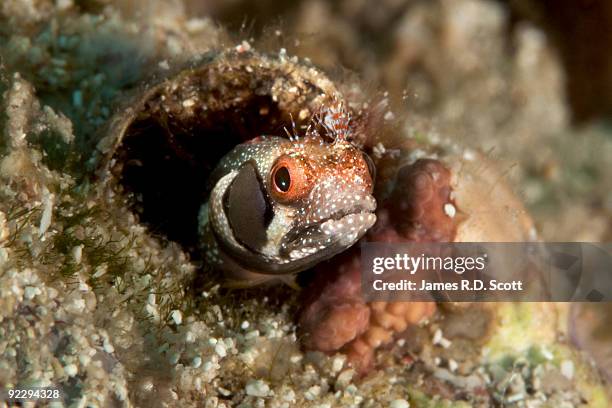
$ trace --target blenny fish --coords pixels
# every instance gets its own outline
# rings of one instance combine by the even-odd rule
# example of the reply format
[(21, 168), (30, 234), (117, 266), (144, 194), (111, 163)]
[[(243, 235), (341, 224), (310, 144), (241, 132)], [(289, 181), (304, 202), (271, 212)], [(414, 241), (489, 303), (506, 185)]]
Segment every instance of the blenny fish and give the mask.
[[(204, 204), (200, 213), (200, 229), (207, 260), (224, 271), (226, 277), (233, 285), (250, 286), (276, 279), (285, 279), (347, 249), (360, 239), (375, 222), (376, 201), (373, 196), (374, 167), (370, 158), (350, 141), (350, 116), (341, 103), (336, 102), (316, 115), (318, 122), (308, 127), (303, 138), (292, 134), (290, 138), (271, 136), (262, 136), (239, 145), (223, 158), (211, 175), (209, 183), (213, 185), (208, 202)], [(317, 125), (326, 135), (316, 130)]]

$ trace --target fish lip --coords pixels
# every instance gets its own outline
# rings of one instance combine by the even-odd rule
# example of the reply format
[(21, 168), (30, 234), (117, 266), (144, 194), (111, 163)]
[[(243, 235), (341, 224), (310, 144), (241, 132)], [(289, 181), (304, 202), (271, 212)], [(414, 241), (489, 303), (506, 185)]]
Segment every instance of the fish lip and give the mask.
[[(330, 218), (320, 224), (321, 228), (325, 224), (342, 224), (347, 220), (352, 217), (358, 217), (357, 225), (361, 226), (360, 227), (361, 233), (357, 235), (353, 242), (355, 242), (369, 230), (373, 226), (376, 221), (376, 216), (375, 212), (365, 211), (360, 212), (356, 212), (347, 214), (339, 218)], [(343, 237), (346, 233), (341, 234)], [(324, 231), (323, 234), (327, 235)]]
[[(298, 240), (307, 232), (313, 234), (312, 239), (316, 242), (324, 242), (326, 238), (331, 235), (325, 232), (323, 226), (331, 224), (335, 225), (340, 224), (346, 221), (351, 217), (365, 217), (364, 222), (356, 224), (362, 232), (356, 236), (355, 240), (350, 240), (354, 243), (366, 233), (374, 224), (376, 220), (375, 210), (376, 206), (375, 201), (373, 205), (360, 205), (349, 210), (346, 209), (337, 211), (325, 219), (293, 229), (287, 236), (290, 236), (282, 243), (283, 253), (285, 256), (294, 250), (299, 248)], [(333, 247), (339, 244), (343, 246), (340, 237), (336, 237), (328, 246)]]
[(324, 220), (319, 221), (318, 223), (322, 224), (331, 220), (335, 220), (338, 221), (351, 215), (358, 215), (373, 214), (376, 209), (376, 200), (371, 196), (367, 196), (372, 198), (370, 199), (365, 199), (357, 205), (350, 209), (341, 209), (332, 214)]
[(353, 215), (362, 215), (375, 213), (377, 205), (376, 199), (371, 195), (364, 195), (363, 199), (359, 200), (356, 204), (350, 207), (341, 208), (324, 219), (313, 222), (308, 224), (307, 226), (321, 225), (331, 220), (338, 221), (348, 216)]
[[(340, 221), (349, 216), (356, 215), (374, 214), (377, 206), (376, 199), (370, 194), (366, 195), (354, 205), (350, 207), (341, 208), (323, 219), (308, 223), (303, 226), (294, 228), (291, 233), (286, 235), (298, 237), (304, 232), (309, 229), (320, 227), (324, 224), (330, 221)], [(293, 243), (297, 238), (286, 240), (285, 244)]]
[(328, 222), (337, 223), (347, 219), (347, 217), (358, 216), (367, 216), (367, 222), (363, 224), (364, 226), (362, 234), (357, 234), (348, 242), (343, 242), (342, 237), (346, 239), (347, 234), (340, 234), (335, 237), (333, 241), (322, 249), (318, 249), (310, 253), (305, 253), (302, 257), (291, 258), (291, 252), (303, 248), (297, 244), (297, 240), (302, 236), (297, 232), (291, 234), (294, 238), (286, 241), (282, 246), (281, 257), (285, 259), (285, 263), (270, 259), (261, 259), (255, 254), (248, 260), (237, 261), (246, 268), (254, 268), (259, 273), (266, 275), (284, 275), (298, 273), (311, 267), (322, 261), (332, 258), (346, 249), (358, 241), (376, 221), (376, 216), (374, 212), (366, 211), (362, 212), (353, 212), (344, 216), (337, 220), (329, 218), (320, 222), (300, 228), (299, 232), (306, 232), (306, 228), (312, 228), (314, 235), (313, 237), (319, 246), (322, 241), (318, 238), (329, 236), (322, 230), (322, 224)]
[[(307, 269), (320, 262), (332, 258), (350, 247), (359, 241), (376, 222), (376, 216), (374, 212), (354, 212), (337, 219), (333, 219), (329, 218), (318, 223), (305, 227), (311, 229), (311, 240), (315, 243), (308, 247), (299, 244), (298, 240), (302, 234), (296, 234), (295, 238), (283, 245), (282, 256), (286, 258), (291, 258), (291, 262), (305, 266), (301, 270)], [(323, 224), (330, 223), (342, 223), (350, 217), (360, 217), (364, 217), (364, 222), (351, 234), (347, 232), (342, 232), (339, 234), (333, 235), (327, 234), (323, 228)], [(312, 253), (306, 252), (301, 256), (293, 257), (291, 253), (305, 248), (312, 248)], [(332, 241), (326, 244), (326, 240), (331, 236)], [(306, 230), (302, 228), (302, 233)]]

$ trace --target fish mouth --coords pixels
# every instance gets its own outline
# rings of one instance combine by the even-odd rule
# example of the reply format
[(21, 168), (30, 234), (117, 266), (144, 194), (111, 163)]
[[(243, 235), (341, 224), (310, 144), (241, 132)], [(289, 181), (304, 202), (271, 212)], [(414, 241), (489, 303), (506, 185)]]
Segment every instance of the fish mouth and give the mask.
[(327, 259), (348, 248), (360, 239), (376, 222), (376, 217), (374, 213), (376, 206), (375, 200), (370, 195), (368, 200), (363, 200), (356, 206), (338, 210), (322, 220), (302, 226), (298, 226), (286, 235), (282, 247), (282, 256), (294, 260), (312, 257), (314, 263), (320, 260)]
[(376, 222), (376, 214), (369, 212), (359, 212), (333, 218), (300, 229), (296, 236), (291, 234), (294, 238), (286, 242), (282, 247), (281, 256), (286, 259), (296, 268), (296, 272), (307, 269), (322, 261), (331, 258), (347, 249), (358, 241)]
[(334, 217), (324, 222), (320, 226), (321, 230), (327, 235), (333, 234), (339, 237), (338, 242), (342, 245), (350, 246), (360, 238), (373, 226), (376, 221), (376, 215), (371, 212), (360, 212), (345, 215), (340, 217)]
[(270, 258), (254, 253), (247, 258), (241, 260), (241, 264), (248, 268), (254, 269), (258, 273), (266, 275), (284, 275), (298, 273), (307, 269), (344, 251), (358, 241), (376, 221), (376, 215), (372, 212), (364, 211), (343, 215), (339, 212), (333, 217), (311, 225), (294, 229), (285, 236), (286, 241), (282, 245), (279, 257)]
[(376, 216), (374, 212), (376, 208), (376, 200), (369, 194), (358, 199), (349, 206), (342, 207), (319, 220), (308, 223), (297, 223), (282, 237), (277, 255), (272, 256), (244, 247), (244, 251), (238, 252), (232, 245), (226, 245), (224, 240), (220, 237), (221, 249), (229, 254), (234, 254), (233, 258), (243, 267), (261, 274), (270, 275), (282, 275), (298, 273), (307, 269), (346, 250), (360, 239), (376, 221)]

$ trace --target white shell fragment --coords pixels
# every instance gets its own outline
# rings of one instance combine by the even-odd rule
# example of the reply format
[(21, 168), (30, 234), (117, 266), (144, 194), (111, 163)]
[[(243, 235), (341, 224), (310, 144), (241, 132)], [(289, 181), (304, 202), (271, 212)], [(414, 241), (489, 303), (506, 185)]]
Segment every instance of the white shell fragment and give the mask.
[(450, 218), (454, 218), (456, 214), (456, 209), (454, 205), (450, 203), (446, 203), (444, 206), (444, 211), (446, 215)]
[(48, 229), (51, 224), (54, 200), (54, 195), (45, 188), (43, 191), (43, 210), (39, 226), (39, 235), (42, 237)]
[(267, 383), (262, 380), (252, 380), (247, 383), (245, 390), (248, 395), (258, 397), (264, 397), (268, 396), (270, 389)]

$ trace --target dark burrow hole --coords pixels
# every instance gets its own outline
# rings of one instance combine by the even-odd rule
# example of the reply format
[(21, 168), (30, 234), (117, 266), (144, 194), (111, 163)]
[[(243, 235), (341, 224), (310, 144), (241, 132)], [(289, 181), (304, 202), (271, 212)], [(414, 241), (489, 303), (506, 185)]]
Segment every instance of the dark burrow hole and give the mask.
[(198, 243), (198, 213), (208, 194), (207, 179), (219, 160), (237, 144), (260, 135), (285, 135), (285, 128), (290, 129), (292, 114), (295, 118), (296, 113), (282, 111), (269, 95), (253, 95), (226, 109), (214, 111), (200, 109), (186, 121), (184, 117), (179, 119), (170, 114), (158, 114), (166, 110), (151, 108), (152, 104), (147, 102), (143, 111), (126, 129), (121, 144), (116, 150), (113, 171), (122, 189), (128, 195), (130, 207), (153, 235), (165, 237), (182, 245), (195, 259), (199, 258)]

